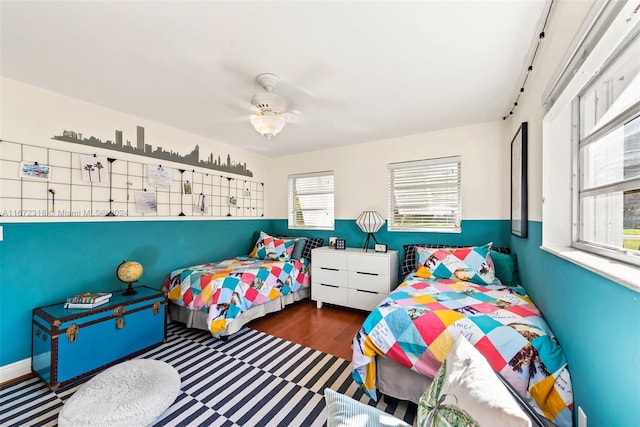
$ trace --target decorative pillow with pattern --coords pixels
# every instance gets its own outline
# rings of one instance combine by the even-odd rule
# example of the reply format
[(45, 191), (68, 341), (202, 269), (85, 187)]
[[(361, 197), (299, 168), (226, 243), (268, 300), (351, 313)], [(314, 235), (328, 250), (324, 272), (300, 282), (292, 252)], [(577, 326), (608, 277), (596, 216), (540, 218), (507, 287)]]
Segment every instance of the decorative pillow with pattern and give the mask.
[(410, 425), (388, 413), (325, 387), (324, 392), (327, 414), (327, 427), (333, 427), (411, 427)]
[(450, 426), (515, 426), (530, 427), (532, 424), (530, 419), (497, 376), (486, 359), (464, 336), (460, 335), (437, 372), (431, 384), (419, 401), (417, 417), (417, 427)]
[(275, 253), (275, 248), (273, 245), (273, 237), (262, 231), (260, 231), (258, 238), (252, 250), (249, 254), (249, 258), (266, 259), (266, 254), (271, 252)]
[(248, 257), (267, 260), (278, 260), (285, 261), (289, 260), (293, 251), (295, 244), (295, 239), (275, 238), (264, 232), (262, 230), (258, 239), (253, 249)]
[(467, 281), (481, 285), (501, 285), (500, 281), (495, 276), (495, 269), (489, 253), (492, 243), (489, 243), (483, 246), (477, 247), (451, 248), (447, 249), (436, 249), (417, 247), (419, 265), (426, 267), (432, 274), (435, 278), (452, 279)]
[(268, 259), (271, 259), (283, 261), (287, 261), (291, 259), (291, 256), (295, 247), (296, 239), (282, 239), (274, 238), (274, 244), (275, 254), (274, 256), (268, 255)]
[[(452, 244), (444, 245), (446, 244), (422, 243), (412, 243), (403, 245), (403, 249), (404, 253), (401, 268), (401, 273), (403, 277), (416, 270), (419, 266), (417, 259), (417, 247), (436, 248), (440, 249), (445, 248), (457, 248), (463, 246)], [(492, 247), (490, 251), (505, 254), (511, 254), (511, 249), (504, 247)]]
[(322, 246), (324, 242), (324, 238), (308, 238), (306, 241), (302, 254), (302, 258), (307, 258), (305, 259), (311, 260), (311, 250)]

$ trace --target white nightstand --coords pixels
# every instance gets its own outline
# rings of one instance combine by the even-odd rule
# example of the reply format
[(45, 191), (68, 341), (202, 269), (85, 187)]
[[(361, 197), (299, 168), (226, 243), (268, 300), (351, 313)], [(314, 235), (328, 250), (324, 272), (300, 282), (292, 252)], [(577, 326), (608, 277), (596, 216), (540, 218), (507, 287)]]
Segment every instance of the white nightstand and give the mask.
[(367, 253), (363, 249), (349, 248), (342, 250), (325, 247), (313, 249), (311, 261), (312, 273), (311, 298), (317, 302), (317, 307), (321, 308), (324, 302), (370, 311), (398, 285), (398, 252), (393, 250), (384, 253), (374, 252), (371, 248)]

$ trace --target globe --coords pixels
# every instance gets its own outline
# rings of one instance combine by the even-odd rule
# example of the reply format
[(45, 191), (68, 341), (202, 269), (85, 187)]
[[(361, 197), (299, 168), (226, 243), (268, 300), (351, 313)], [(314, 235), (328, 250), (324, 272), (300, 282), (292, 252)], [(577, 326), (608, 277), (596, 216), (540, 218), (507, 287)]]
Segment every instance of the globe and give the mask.
[(117, 267), (116, 274), (119, 280), (125, 283), (128, 283), (128, 288), (122, 295), (133, 295), (137, 293), (131, 284), (139, 280), (143, 273), (143, 268), (141, 264), (137, 262), (133, 261), (124, 261)]

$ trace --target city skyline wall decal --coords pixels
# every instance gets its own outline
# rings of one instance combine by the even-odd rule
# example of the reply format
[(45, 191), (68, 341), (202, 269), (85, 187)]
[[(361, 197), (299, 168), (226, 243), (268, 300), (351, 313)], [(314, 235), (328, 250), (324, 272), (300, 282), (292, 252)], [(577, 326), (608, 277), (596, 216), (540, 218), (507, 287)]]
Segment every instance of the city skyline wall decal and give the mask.
[(230, 173), (251, 177), (253, 177), (253, 172), (247, 168), (246, 163), (232, 162), (230, 154), (227, 154), (226, 163), (223, 163), (220, 155), (216, 156), (211, 152), (206, 160), (200, 160), (200, 149), (198, 143), (190, 153), (183, 155), (173, 151), (164, 151), (161, 146), (155, 148), (150, 144), (145, 144), (144, 133), (144, 127), (137, 126), (136, 144), (134, 147), (129, 140), (123, 141), (123, 132), (120, 130), (115, 130), (115, 142), (110, 140), (104, 141), (93, 136), (83, 138), (83, 134), (69, 130), (63, 130), (62, 135), (54, 135), (52, 139), (95, 147), (118, 151), (164, 160)]

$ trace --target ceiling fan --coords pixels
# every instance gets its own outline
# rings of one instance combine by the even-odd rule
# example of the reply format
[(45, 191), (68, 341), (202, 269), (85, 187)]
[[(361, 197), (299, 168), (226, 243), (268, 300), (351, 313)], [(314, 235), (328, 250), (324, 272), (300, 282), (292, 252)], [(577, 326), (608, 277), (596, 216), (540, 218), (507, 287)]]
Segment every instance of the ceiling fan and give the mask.
[(286, 111), (287, 107), (284, 99), (273, 91), (280, 82), (280, 78), (276, 75), (271, 73), (263, 73), (256, 76), (256, 81), (264, 88), (266, 92), (255, 94), (251, 99), (251, 103), (255, 111), (254, 115), (250, 116), (250, 121), (256, 131), (265, 137), (269, 140), (280, 132), (288, 121), (290, 121), (293, 117), (292, 113)]

